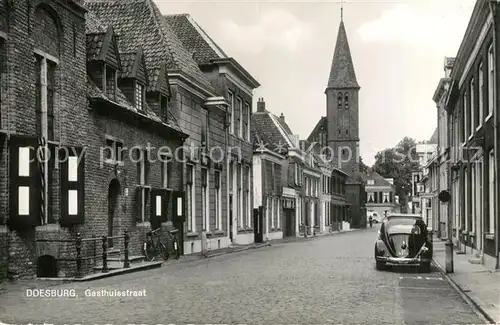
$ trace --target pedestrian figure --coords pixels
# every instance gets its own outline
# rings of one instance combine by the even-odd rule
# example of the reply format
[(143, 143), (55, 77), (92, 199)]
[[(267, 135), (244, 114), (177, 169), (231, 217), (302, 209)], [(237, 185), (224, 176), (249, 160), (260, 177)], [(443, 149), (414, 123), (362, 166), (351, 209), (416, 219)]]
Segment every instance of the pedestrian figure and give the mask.
[(373, 220), (372, 216), (369, 216), (369, 220), (370, 228), (372, 228)]

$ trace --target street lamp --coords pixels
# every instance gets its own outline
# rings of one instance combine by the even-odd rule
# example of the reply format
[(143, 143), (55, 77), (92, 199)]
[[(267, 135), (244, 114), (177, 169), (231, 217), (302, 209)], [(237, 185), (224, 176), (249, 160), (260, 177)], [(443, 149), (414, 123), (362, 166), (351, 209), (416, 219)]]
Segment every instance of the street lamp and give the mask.
[[(445, 253), (446, 263), (445, 267), (446, 269), (446, 273), (454, 273), (454, 264), (452, 234), (452, 208), (450, 203), (451, 199), (451, 196), (448, 190), (444, 190), (439, 193), (438, 198), (441, 202), (448, 204), (448, 220), (447, 225), (448, 223), (447, 230), (447, 241), (445, 244)], [(452, 187), (451, 186), (451, 175), (452, 171), (450, 171), (448, 177), (448, 188)]]

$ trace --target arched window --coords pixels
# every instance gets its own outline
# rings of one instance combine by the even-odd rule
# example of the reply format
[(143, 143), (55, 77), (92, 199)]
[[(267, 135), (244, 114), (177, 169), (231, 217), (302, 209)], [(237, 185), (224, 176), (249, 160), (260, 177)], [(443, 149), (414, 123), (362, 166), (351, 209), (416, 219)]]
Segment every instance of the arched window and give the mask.
[(349, 96), (347, 92), (345, 94), (344, 92), (344, 97), (345, 109), (349, 109)]
[(34, 15), (33, 32), (33, 38), (35, 42), (35, 48), (55, 57), (59, 57), (60, 43), (60, 30), (58, 22), (58, 17), (55, 11), (47, 5), (43, 4), (36, 8)]
[(343, 94), (339, 93), (337, 98), (338, 100), (338, 109), (342, 109), (342, 95)]

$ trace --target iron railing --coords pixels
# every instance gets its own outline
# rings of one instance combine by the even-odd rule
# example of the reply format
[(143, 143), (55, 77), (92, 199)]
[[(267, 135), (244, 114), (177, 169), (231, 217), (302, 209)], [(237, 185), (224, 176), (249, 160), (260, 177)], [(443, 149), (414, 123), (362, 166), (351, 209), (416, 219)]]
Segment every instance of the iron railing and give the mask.
[[(98, 237), (94, 236), (87, 238), (82, 238), (80, 233), (77, 234), (75, 239), (37, 239), (35, 243), (57, 243), (66, 244), (71, 247), (61, 255), (65, 253), (71, 257), (62, 257), (56, 258), (57, 262), (71, 262), (76, 264), (76, 277), (79, 278), (83, 277), (85, 273), (91, 273), (83, 271), (89, 268), (93, 269), (97, 264), (99, 258), (103, 262), (100, 271), (104, 273), (109, 272), (108, 263), (108, 254), (109, 250), (108, 243), (109, 239), (123, 240), (124, 257), (123, 268), (130, 268), (129, 253), (130, 236), (126, 230), (123, 235)], [(100, 250), (100, 256), (98, 259), (98, 252)]]

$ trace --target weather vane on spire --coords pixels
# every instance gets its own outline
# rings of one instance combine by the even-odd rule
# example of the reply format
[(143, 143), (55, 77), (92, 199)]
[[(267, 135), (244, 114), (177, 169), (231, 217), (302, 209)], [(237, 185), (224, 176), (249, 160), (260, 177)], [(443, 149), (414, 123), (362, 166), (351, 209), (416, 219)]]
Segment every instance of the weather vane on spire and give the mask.
[(341, 0), (341, 21), (343, 21), (343, 4), (344, 0)]

